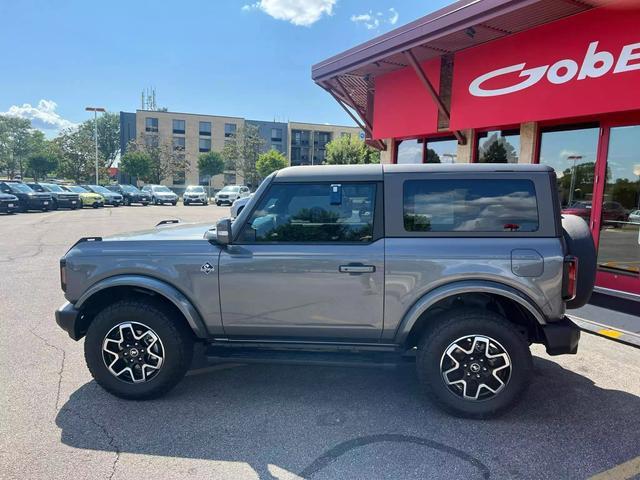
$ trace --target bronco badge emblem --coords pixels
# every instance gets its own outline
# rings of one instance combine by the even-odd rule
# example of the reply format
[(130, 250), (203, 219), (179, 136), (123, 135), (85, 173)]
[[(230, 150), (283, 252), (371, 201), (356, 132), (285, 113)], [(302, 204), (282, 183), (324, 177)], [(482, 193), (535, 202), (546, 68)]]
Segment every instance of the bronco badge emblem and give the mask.
[(208, 262), (201, 266), (200, 270), (207, 275), (216, 269)]

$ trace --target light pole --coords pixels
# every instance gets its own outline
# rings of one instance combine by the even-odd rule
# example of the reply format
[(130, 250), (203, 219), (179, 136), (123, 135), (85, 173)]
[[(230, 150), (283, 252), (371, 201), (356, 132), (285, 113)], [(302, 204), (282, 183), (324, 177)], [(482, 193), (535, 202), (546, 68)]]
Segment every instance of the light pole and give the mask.
[(105, 109), (101, 107), (86, 107), (85, 110), (94, 112), (94, 125), (95, 147), (95, 184), (98, 185), (99, 183), (99, 170), (98, 149), (98, 144), (97, 121), (97, 112), (105, 112)]
[(567, 155), (567, 160), (573, 160), (572, 175), (571, 179), (569, 196), (568, 203), (569, 208), (573, 202), (573, 196), (575, 187), (576, 171), (576, 162), (584, 157), (581, 155)]
[(633, 173), (637, 176), (638, 176), (639, 189), (638, 194), (637, 208), (640, 209), (640, 164), (635, 164), (634, 166)]

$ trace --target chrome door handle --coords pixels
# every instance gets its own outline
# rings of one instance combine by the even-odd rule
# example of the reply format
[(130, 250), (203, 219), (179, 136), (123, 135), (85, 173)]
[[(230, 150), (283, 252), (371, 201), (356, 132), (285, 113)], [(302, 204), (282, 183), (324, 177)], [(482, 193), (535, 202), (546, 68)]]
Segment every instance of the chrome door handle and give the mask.
[(339, 273), (371, 273), (375, 272), (375, 266), (371, 265), (339, 265)]

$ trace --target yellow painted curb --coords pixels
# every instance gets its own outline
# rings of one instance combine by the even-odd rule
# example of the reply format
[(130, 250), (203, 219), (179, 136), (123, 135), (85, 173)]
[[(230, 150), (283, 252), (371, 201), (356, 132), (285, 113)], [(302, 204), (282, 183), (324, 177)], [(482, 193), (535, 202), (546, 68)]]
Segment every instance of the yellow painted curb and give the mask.
[(601, 329), (597, 332), (601, 335), (613, 338), (619, 338), (622, 334), (622, 333), (616, 330), (608, 329)]

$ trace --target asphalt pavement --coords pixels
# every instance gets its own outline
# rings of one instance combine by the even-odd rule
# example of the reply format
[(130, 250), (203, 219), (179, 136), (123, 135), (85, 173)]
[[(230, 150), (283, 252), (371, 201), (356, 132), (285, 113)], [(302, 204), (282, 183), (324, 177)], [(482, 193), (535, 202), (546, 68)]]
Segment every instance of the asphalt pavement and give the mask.
[(127, 207), (0, 216), (0, 478), (41, 479), (221, 478), (246, 479), (508, 478), (583, 479), (602, 473), (611, 480), (640, 477), (640, 349), (584, 333), (577, 356), (548, 357), (542, 348), (534, 346), (535, 375), (522, 403), (501, 418), (489, 421), (473, 421), (454, 418), (439, 411), (423, 397), (412, 366), (391, 369), (257, 365), (226, 365), (192, 373), (164, 398), (146, 402), (123, 401), (109, 395), (93, 382), (83, 361), (82, 342), (74, 342), (54, 323), (53, 312), (64, 300), (59, 284), (58, 259), (80, 236), (97, 236), (151, 227), (161, 220), (177, 218), (187, 221), (211, 221), (228, 214), (228, 207)]

